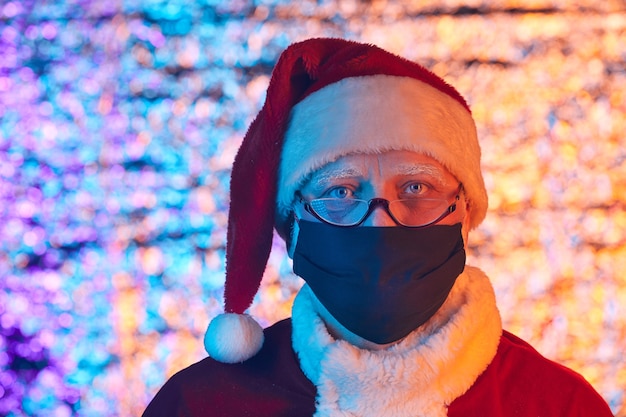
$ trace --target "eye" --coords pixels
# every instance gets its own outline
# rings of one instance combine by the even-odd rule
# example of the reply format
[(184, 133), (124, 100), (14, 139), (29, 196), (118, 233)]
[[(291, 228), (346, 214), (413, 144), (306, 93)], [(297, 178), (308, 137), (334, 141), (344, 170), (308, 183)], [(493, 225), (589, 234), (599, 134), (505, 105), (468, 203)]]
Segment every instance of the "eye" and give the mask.
[(416, 182), (412, 182), (412, 183), (407, 184), (402, 191), (402, 193), (406, 195), (408, 197), (413, 197), (420, 196), (426, 193), (428, 189), (428, 186), (423, 183)]
[(329, 189), (324, 192), (322, 197), (327, 198), (334, 198), (341, 199), (354, 198), (354, 192), (350, 188), (343, 186), (337, 186)]

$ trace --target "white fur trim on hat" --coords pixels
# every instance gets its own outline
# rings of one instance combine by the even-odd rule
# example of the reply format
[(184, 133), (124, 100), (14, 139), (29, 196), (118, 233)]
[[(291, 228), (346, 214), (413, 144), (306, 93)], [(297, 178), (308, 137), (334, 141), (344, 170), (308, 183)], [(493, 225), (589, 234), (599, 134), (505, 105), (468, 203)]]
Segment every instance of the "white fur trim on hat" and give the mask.
[(386, 75), (367, 76), (346, 78), (325, 87), (311, 94), (293, 107), (288, 128), (285, 135), (279, 178), (277, 202), (279, 215), (285, 217), (289, 213), (295, 193), (312, 172), (345, 155), (356, 153), (379, 153), (390, 150), (407, 150), (425, 154), (437, 160), (453, 174), (464, 186), (466, 198), (469, 204), (470, 227), (475, 228), (485, 218), (487, 207), (487, 196), (480, 168), (480, 157), (481, 153), (474, 122), (469, 111), (455, 99), (428, 84), (412, 78)]
[(264, 339), (263, 329), (252, 317), (246, 314), (225, 313), (217, 316), (212, 320), (205, 335), (204, 342), (205, 348), (210, 357), (220, 362), (227, 363), (237, 363), (242, 362), (256, 355), (263, 345)]

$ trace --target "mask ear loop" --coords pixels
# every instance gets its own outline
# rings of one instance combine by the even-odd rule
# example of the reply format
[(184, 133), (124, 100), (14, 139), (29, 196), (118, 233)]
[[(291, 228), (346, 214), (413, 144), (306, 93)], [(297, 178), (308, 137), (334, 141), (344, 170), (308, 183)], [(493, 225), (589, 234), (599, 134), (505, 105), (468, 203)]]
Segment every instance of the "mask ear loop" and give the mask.
[(290, 258), (293, 258), (293, 253), (295, 250), (295, 246), (294, 244), (298, 242), (293, 240), (296, 233), (296, 228), (300, 229), (299, 228), (299, 222), (300, 220), (293, 209), (288, 217), (288, 233), (285, 238), (285, 242), (287, 251)]
[(296, 212), (295, 205), (300, 201), (301, 197), (297, 197), (299, 192), (296, 192), (296, 199), (292, 204), (292, 208), (286, 217), (286, 225), (288, 232), (285, 237), (285, 241), (286, 247), (288, 252), (291, 252), (292, 243), (295, 230), (301, 219)]

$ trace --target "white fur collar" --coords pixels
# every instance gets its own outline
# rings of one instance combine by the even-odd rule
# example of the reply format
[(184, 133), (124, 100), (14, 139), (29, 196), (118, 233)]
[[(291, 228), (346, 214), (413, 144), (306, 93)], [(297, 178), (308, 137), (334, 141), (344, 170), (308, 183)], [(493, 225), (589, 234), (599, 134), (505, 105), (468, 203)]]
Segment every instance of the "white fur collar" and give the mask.
[(368, 350), (360, 349), (342, 340), (334, 340), (315, 311), (312, 291), (305, 285), (296, 298), (293, 307), (293, 347), (298, 355), (303, 372), (317, 386), (316, 417), (342, 416), (377, 417), (388, 415), (399, 417), (417, 416), (442, 417), (447, 415), (447, 407), (452, 401), (466, 392), (495, 356), (502, 330), (501, 320), (496, 305), (493, 289), (486, 275), (476, 268), (466, 266), (465, 270), (458, 278), (446, 301), (435, 316), (400, 342), (383, 350)]

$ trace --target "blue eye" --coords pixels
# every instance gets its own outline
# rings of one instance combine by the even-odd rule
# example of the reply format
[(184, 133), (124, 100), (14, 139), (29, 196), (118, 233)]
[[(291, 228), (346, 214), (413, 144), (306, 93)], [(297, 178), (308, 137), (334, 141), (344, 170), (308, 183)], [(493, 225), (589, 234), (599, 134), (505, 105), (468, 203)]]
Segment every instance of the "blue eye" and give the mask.
[(405, 192), (411, 194), (421, 194), (425, 192), (425, 185), (421, 183), (412, 183), (405, 187)]
[(353, 191), (350, 189), (346, 187), (335, 187), (328, 190), (324, 193), (324, 197), (331, 198), (336, 198), (341, 199), (352, 198), (353, 196)]

